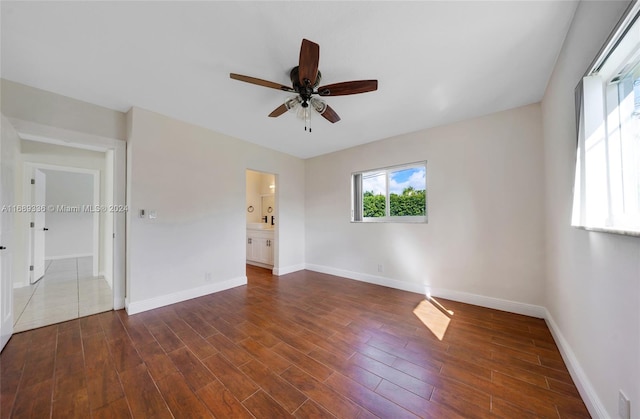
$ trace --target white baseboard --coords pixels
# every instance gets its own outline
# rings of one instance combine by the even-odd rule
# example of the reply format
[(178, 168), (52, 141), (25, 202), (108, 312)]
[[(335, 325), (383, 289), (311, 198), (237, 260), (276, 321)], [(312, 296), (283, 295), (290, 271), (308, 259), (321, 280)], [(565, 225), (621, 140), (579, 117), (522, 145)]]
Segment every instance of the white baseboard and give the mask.
[(321, 265), (310, 264), (306, 264), (306, 269), (312, 271), (338, 276), (360, 281), (388, 287), (426, 295), (427, 287), (422, 284), (404, 282), (384, 277), (344, 270)]
[(303, 264), (299, 264), (297, 265), (292, 265), (284, 267), (274, 268), (273, 270), (273, 274), (277, 276), (285, 275), (291, 273), (303, 270), (305, 269), (305, 265)]
[(545, 308), (540, 306), (463, 292), (438, 288), (432, 288), (427, 284), (411, 283), (384, 277), (343, 270), (320, 265), (308, 264), (305, 269), (314, 271), (344, 277), (360, 281), (421, 294), (431, 296), (438, 297), (494, 309), (541, 318), (545, 317)]
[(562, 334), (557, 324), (549, 311), (545, 307), (545, 319), (556, 343), (560, 351), (562, 357), (590, 414), (594, 418), (607, 418), (608, 414), (604, 406), (570, 346)]
[(435, 288), (431, 288), (430, 293), (433, 296), (474, 305), (533, 317), (540, 318), (545, 318), (546, 308), (541, 306), (509, 300), (463, 292), (445, 289)]
[(74, 258), (91, 257), (93, 256), (92, 252), (87, 254), (72, 254), (68, 255), (52, 256), (45, 257), (45, 261), (52, 260), (70, 259)]
[(131, 315), (157, 308), (187, 300), (247, 284), (247, 277), (243, 276), (224, 281), (199, 287), (181, 291), (171, 294), (133, 302), (125, 300), (125, 308), (128, 314)]

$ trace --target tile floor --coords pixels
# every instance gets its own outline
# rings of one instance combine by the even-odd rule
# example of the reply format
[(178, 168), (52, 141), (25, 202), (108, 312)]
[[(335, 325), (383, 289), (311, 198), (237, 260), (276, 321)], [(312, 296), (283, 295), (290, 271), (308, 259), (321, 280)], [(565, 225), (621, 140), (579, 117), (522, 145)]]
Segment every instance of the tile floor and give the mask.
[(111, 288), (103, 277), (92, 277), (92, 257), (87, 257), (46, 261), (46, 268), (44, 277), (35, 284), (26, 287), (14, 289), (14, 333), (106, 311), (113, 309), (113, 300)]

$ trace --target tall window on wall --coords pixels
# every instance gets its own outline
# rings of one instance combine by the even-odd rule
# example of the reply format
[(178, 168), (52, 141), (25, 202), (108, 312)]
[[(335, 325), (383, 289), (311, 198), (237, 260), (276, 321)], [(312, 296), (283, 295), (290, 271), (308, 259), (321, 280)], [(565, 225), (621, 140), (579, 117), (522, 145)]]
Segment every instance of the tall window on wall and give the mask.
[(630, 8), (577, 88), (576, 93), (578, 116), (578, 141), (572, 225), (584, 228), (627, 234), (640, 235), (640, 24), (638, 3), (634, 3)]
[(352, 173), (352, 222), (406, 222), (427, 223), (426, 176), (426, 162), (419, 162), (410, 164)]

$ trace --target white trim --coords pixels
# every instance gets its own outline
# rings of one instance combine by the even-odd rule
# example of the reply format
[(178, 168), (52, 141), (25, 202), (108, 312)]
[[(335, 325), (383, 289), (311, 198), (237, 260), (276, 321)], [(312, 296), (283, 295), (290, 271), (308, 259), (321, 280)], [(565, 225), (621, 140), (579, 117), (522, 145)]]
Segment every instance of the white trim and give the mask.
[(86, 253), (88, 254), (75, 254), (67, 255), (55, 256), (45, 257), (45, 260), (53, 260), (70, 259), (75, 258), (90, 257), (94, 256), (90, 253)]
[(431, 288), (431, 295), (442, 298), (479, 306), (538, 318), (545, 318), (546, 307), (520, 302), (464, 292), (437, 288)]
[(350, 271), (320, 265), (310, 264), (306, 264), (306, 269), (313, 271), (342, 277), (388, 287), (417, 293), (425, 295), (428, 287), (426, 284), (411, 283), (373, 275)]
[(545, 319), (563, 359), (576, 386), (591, 416), (595, 418), (608, 418), (607, 411), (590, 381), (588, 377), (571, 348), (569, 344), (562, 334), (559, 327), (553, 318), (550, 312), (545, 307)]
[(247, 276), (239, 277), (216, 283), (180, 291), (170, 294), (156, 297), (140, 301), (130, 302), (127, 297), (124, 304), (128, 315), (131, 315), (161, 307), (199, 297), (233, 288), (247, 284)]
[(273, 271), (273, 275), (279, 276), (284, 275), (295, 272), (300, 271), (305, 269), (305, 265), (303, 264), (300, 264), (296, 265), (292, 265), (281, 268), (277, 267), (279, 268), (274, 267), (272, 273)]
[(37, 123), (16, 118), (8, 118), (12, 125), (18, 133), (20, 138), (29, 140), (79, 148), (88, 150), (104, 152), (108, 149), (116, 148), (120, 142), (124, 142), (123, 139), (105, 137), (93, 134), (66, 129)]
[(544, 319), (546, 311), (545, 307), (524, 303), (452, 290), (431, 287), (427, 284), (411, 283), (384, 277), (337, 269), (319, 265), (307, 264), (306, 269), (313, 271), (334, 275), (369, 283), (407, 291), (422, 294), (426, 296), (433, 296), (480, 306)]

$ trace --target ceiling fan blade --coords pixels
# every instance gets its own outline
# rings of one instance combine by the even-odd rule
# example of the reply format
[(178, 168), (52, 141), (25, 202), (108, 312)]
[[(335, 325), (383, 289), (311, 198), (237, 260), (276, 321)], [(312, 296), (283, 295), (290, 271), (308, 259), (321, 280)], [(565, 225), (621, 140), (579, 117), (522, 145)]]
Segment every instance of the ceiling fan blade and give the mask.
[(288, 109), (285, 104), (282, 104), (268, 115), (270, 117), (277, 117), (287, 112)]
[(305, 80), (308, 80), (309, 85), (313, 87), (316, 81), (318, 72), (319, 58), (319, 45), (306, 39), (303, 39), (300, 51), (299, 64), (299, 81), (302, 86), (306, 86)]
[(285, 91), (290, 92), (296, 92), (292, 88), (281, 84), (253, 77), (238, 74), (234, 73), (230, 73), (230, 78), (241, 81), (266, 87)]
[(328, 105), (327, 104), (325, 111), (320, 115), (322, 116), (330, 122), (333, 123), (340, 121), (340, 118), (338, 114)]
[(356, 94), (368, 92), (377, 90), (378, 84), (378, 80), (359, 80), (357, 81), (351, 81), (338, 83), (322, 86), (318, 88), (318, 94), (321, 96), (335, 96)]

